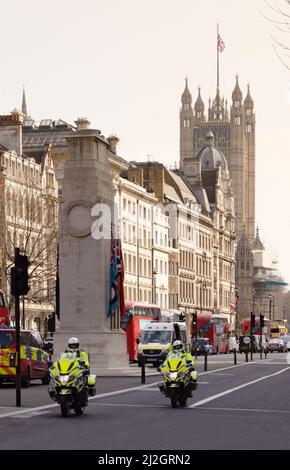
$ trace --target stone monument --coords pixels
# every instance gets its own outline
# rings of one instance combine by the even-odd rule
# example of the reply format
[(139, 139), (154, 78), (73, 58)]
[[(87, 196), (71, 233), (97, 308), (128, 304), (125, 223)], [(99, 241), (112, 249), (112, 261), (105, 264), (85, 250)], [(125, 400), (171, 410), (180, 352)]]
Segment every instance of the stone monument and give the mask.
[(69, 147), (68, 156), (64, 168), (64, 177), (60, 208), (60, 234), (59, 257), (60, 297), (60, 327), (54, 335), (54, 349), (56, 354), (64, 350), (69, 337), (76, 336), (80, 339), (81, 348), (90, 354), (91, 370), (124, 367), (128, 366), (128, 358), (126, 350), (126, 336), (122, 329), (110, 329), (110, 321), (107, 317), (107, 313), (109, 301), (109, 274), (111, 251), (111, 242), (110, 238), (111, 226), (102, 227), (109, 236), (104, 238), (96, 239), (92, 236), (91, 230), (95, 219), (92, 215), (92, 208), (99, 204), (105, 204), (113, 218), (114, 194), (110, 164), (108, 160), (108, 143), (98, 130), (90, 129), (88, 120), (83, 118), (76, 121), (77, 131), (67, 138)]

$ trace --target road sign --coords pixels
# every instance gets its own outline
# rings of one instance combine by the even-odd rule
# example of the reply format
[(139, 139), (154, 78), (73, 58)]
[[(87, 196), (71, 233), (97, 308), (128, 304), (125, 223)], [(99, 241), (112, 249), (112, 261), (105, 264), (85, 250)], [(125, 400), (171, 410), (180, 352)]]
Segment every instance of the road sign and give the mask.
[(250, 337), (245, 337), (244, 336), (243, 341), (245, 344), (249, 344), (250, 342)]

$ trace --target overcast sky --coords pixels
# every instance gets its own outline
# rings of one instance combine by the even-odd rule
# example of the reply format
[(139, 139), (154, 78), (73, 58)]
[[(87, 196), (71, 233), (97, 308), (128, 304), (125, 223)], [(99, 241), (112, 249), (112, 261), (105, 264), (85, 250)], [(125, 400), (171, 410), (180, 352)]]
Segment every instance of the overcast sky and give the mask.
[[(237, 72), (240, 77), (240, 84), (245, 96), (246, 86), (250, 81), (257, 121), (257, 173), (256, 212), (262, 238), (268, 246), (279, 252), (281, 271), (290, 283), (290, 216), (289, 212), (290, 190), (289, 180), (290, 166), (290, 80), (289, 71), (283, 67), (274, 51), (269, 33), (275, 27), (263, 18), (260, 12), (271, 15), (263, 0), (85, 0), (81, 2), (77, 0), (11, 0), (1, 3), (1, 50), (0, 113), (6, 113), (20, 106), (22, 89), (25, 84), (29, 114), (35, 119), (60, 118), (72, 123), (78, 116), (86, 116), (105, 136), (115, 132), (120, 137), (119, 154), (128, 160), (145, 160), (149, 154), (167, 165), (179, 160), (179, 111), (185, 76), (189, 76), (189, 86), (195, 101), (198, 85), (202, 86), (202, 95), (207, 108), (208, 98), (215, 96), (216, 82), (216, 23), (220, 22), (220, 32), (227, 48), (221, 55), (221, 93), (230, 100)], [(290, 34), (281, 37), (290, 47)]]

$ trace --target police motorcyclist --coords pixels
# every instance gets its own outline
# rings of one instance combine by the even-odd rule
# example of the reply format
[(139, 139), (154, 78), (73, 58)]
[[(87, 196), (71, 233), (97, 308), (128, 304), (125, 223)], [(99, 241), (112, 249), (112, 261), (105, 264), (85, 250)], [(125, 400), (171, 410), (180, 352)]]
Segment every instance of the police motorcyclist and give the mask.
[(193, 357), (190, 353), (186, 352), (185, 348), (181, 340), (175, 340), (169, 348), (169, 353), (178, 354), (186, 361), (188, 365), (192, 367), (195, 365), (195, 361)]
[(90, 367), (87, 353), (79, 348), (79, 339), (75, 337), (71, 337), (68, 341), (68, 346), (65, 352), (70, 352), (75, 353), (77, 359), (80, 364), (89, 372)]

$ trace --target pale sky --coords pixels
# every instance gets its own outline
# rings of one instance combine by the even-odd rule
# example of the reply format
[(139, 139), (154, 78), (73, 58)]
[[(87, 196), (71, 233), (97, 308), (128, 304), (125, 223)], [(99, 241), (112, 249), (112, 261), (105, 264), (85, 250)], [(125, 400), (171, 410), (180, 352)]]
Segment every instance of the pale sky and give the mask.
[[(25, 83), (28, 111), (34, 119), (61, 118), (71, 123), (79, 116), (86, 116), (105, 136), (115, 132), (120, 137), (119, 154), (128, 160), (145, 160), (149, 154), (165, 164), (172, 164), (179, 159), (179, 111), (185, 76), (189, 76), (189, 86), (195, 101), (198, 85), (202, 86), (202, 96), (207, 107), (209, 96), (214, 97), (216, 88), (216, 23), (220, 23), (220, 33), (227, 47), (221, 55), (221, 92), (230, 102), (237, 72), (240, 77), (240, 84), (245, 97), (247, 83), (251, 82), (251, 92), (254, 100), (257, 124), (257, 141), (256, 214), (262, 237), (268, 247), (279, 251), (280, 269), (290, 284), (290, 216), (288, 212), (290, 197), (289, 175), (290, 171), (290, 73), (282, 66), (273, 49), (269, 32), (274, 30), (274, 26), (263, 19), (260, 12), (271, 15), (263, 0), (83, 0), (51, 0), (47, 2), (36, 0), (10, 0), (1, 4), (1, 55), (0, 112), (4, 114), (21, 105), (22, 85)], [(281, 37), (290, 47), (290, 34)]]

